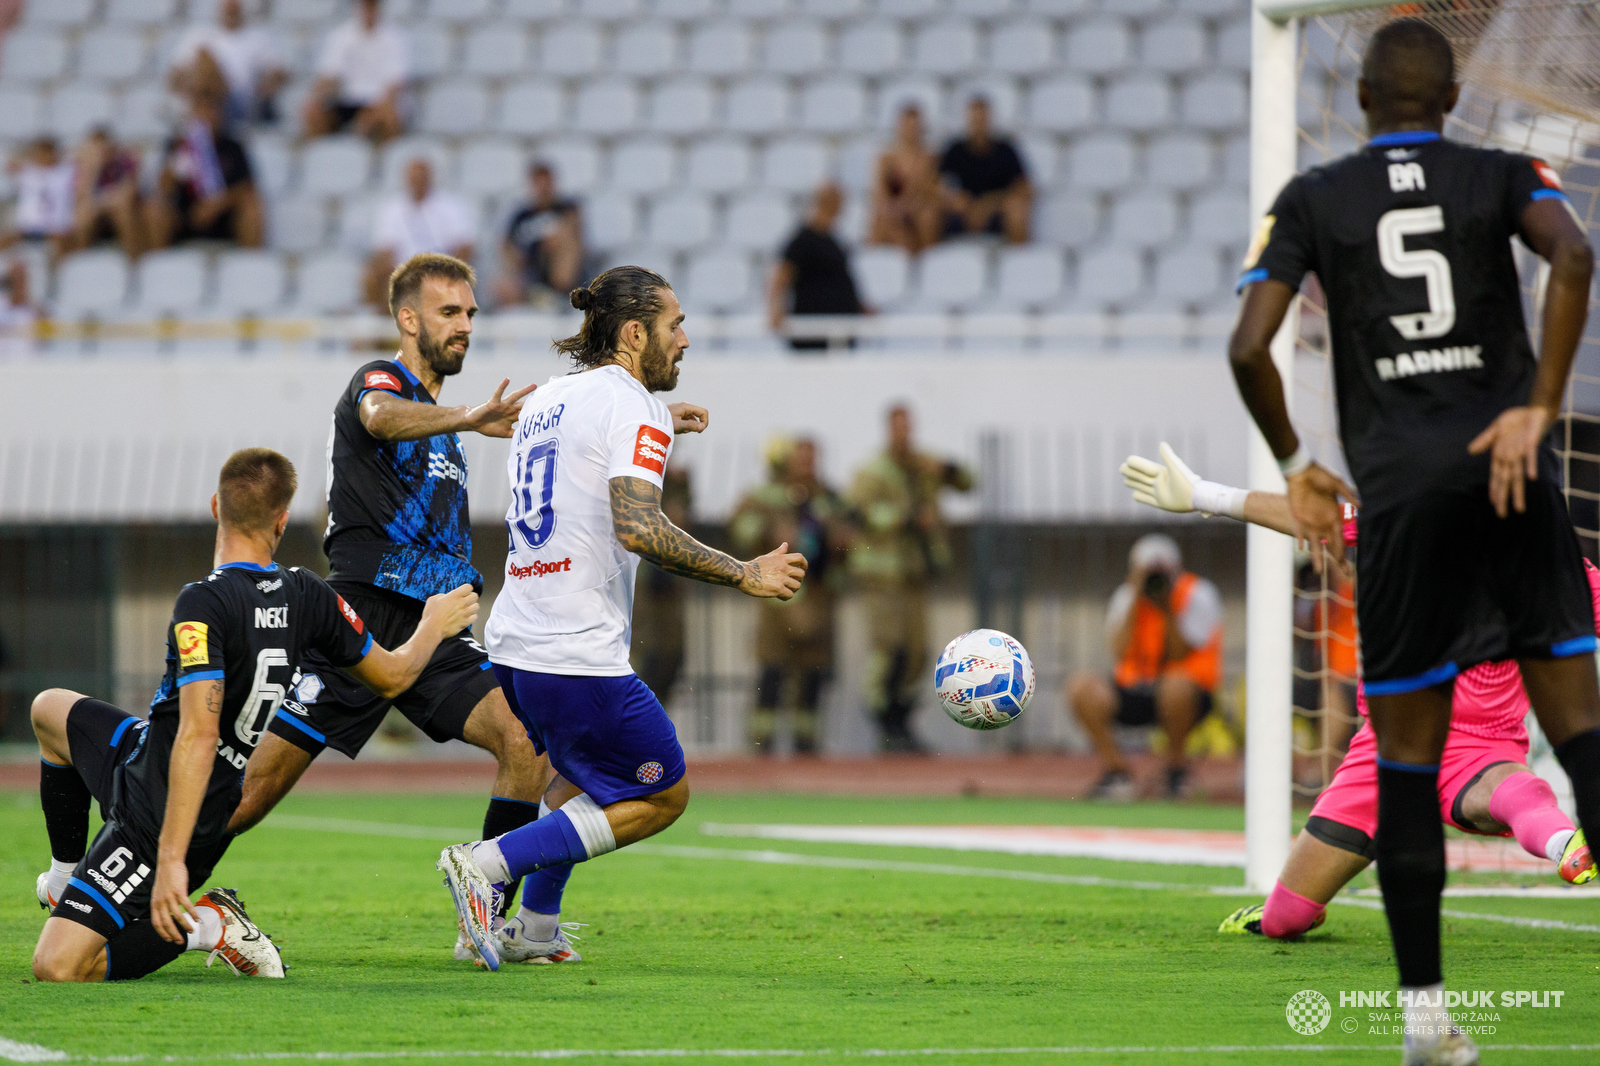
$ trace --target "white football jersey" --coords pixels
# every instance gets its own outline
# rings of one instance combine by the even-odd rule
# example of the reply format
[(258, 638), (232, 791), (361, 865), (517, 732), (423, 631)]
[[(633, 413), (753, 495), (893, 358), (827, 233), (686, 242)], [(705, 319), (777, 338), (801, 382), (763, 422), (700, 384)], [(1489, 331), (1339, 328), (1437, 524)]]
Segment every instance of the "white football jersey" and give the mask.
[(492, 662), (529, 671), (584, 676), (623, 676), (632, 672), (629, 657), (636, 557), (625, 550), (615, 535), (609, 499), (609, 480), (623, 476), (639, 478), (660, 487), (673, 443), (672, 416), (666, 405), (622, 368), (615, 365), (558, 377), (535, 391), (527, 400), (517, 426), (508, 465), (513, 501), (506, 515), (510, 540), (504, 586), (494, 603), (484, 634)]

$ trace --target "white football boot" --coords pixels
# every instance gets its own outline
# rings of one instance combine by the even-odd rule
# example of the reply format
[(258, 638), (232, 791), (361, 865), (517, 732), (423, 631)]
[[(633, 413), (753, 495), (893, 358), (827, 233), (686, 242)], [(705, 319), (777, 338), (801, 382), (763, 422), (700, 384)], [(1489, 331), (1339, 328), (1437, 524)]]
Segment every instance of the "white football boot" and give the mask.
[(223, 932), (217, 943), (211, 950), (206, 963), (209, 968), (220, 957), (236, 975), (275, 978), (285, 978), (286, 968), (278, 949), (271, 939), (257, 927), (249, 917), (234, 890), (218, 887), (210, 890), (196, 903), (196, 907), (209, 907), (221, 916)]
[(51, 897), (49, 890), (50, 873), (48, 871), (38, 875), (36, 882), (36, 897), (41, 907), (48, 911), (54, 908), (58, 900)]
[(1477, 1046), (1467, 1035), (1453, 1028), (1450, 1032), (1429, 1048), (1407, 1048), (1403, 1053), (1403, 1066), (1479, 1066), (1479, 1054)]
[(572, 945), (571, 940), (581, 939), (577, 932), (586, 923), (572, 922), (559, 923), (553, 939), (546, 941), (531, 940), (526, 936), (527, 931), (520, 918), (512, 918), (499, 930), (499, 952), (502, 961), (532, 964), (549, 964), (581, 961), (581, 956)]
[(450, 892), (457, 912), (461, 932), (469, 941), (479, 960), (491, 970), (498, 970), (500, 961), (494, 926), (500, 901), (498, 892), (473, 859), (470, 844), (451, 845), (442, 851), (436, 868), (445, 874), (444, 883)]
[(460, 930), (458, 921), (458, 934), (453, 951), (453, 957), (455, 961), (478, 961), (478, 957), (465, 933)]

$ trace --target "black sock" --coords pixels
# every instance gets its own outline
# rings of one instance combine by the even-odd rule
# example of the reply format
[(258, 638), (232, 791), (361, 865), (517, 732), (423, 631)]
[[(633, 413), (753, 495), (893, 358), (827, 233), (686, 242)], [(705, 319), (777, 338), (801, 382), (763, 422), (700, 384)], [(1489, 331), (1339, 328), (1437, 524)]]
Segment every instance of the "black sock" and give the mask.
[(63, 862), (76, 863), (84, 857), (88, 838), (89, 816), (92, 796), (75, 767), (57, 765), (41, 760), (40, 797), (53, 859)]
[(1442, 980), (1440, 944), (1440, 899), (1446, 875), (1444, 836), (1437, 800), (1438, 767), (1410, 768), (1380, 759), (1378, 771), (1378, 827), (1376, 845), (1377, 867), (1401, 985), (1413, 988), (1435, 985)]
[[(496, 796), (491, 798), (483, 821), (483, 839), (492, 839), (537, 820), (539, 815), (539, 804)], [(521, 878), (509, 882), (501, 902), (502, 913), (509, 913), (514, 907)]]
[(148, 919), (140, 919), (129, 924), (127, 928), (108, 944), (107, 971), (106, 980), (111, 981), (138, 979), (161, 968), (179, 957), (187, 948), (183, 945), (173, 944), (161, 938)]
[(1558, 760), (1570, 779), (1574, 795), (1578, 821), (1593, 849), (1600, 840), (1600, 730), (1592, 730), (1572, 737), (1554, 749)]

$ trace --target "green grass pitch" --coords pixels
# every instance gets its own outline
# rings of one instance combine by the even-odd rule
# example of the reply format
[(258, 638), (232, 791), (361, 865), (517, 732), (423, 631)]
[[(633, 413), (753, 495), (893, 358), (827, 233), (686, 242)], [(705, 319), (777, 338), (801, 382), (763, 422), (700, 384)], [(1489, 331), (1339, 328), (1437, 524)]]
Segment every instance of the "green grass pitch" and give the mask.
[[(975, 799), (896, 800), (697, 796), (681, 823), (636, 852), (625, 851), (578, 868), (568, 891), (565, 919), (583, 921), (582, 963), (481, 972), (451, 959), (454, 913), (432, 865), (449, 829), (478, 824), (483, 801), (470, 796), (291, 796), (268, 823), (237, 841), (213, 881), (236, 887), (293, 967), (285, 982), (242, 980), (190, 953), (150, 979), (111, 986), (48, 986), (30, 982), (29, 959), (42, 919), (32, 888), (48, 854), (36, 796), (9, 792), (0, 798), (0, 1053), (26, 1058), (25, 1043), (80, 1057), (194, 1060), (402, 1054), (432, 1061), (480, 1061), (496, 1053), (655, 1051), (628, 1061), (744, 1061), (839, 1060), (892, 1051), (925, 1063), (1397, 1063), (1398, 1038), (1370, 1031), (1369, 1011), (1339, 1007), (1338, 991), (1393, 988), (1387, 935), (1380, 912), (1336, 905), (1325, 928), (1295, 945), (1216, 935), (1215, 924), (1242, 900), (1207, 893), (1206, 885), (1238, 884), (1239, 871), (971, 853), (705, 837), (701, 822), (1078, 823), (1240, 828), (1238, 809), (1202, 806), (1105, 808), (1077, 804)], [(1549, 1051), (1548, 1045), (1600, 1044), (1600, 933), (1451, 918), (1445, 922), (1447, 976), (1454, 989), (1562, 990), (1560, 1008), (1498, 1008), (1485, 1064), (1589, 1062), (1595, 1050)], [(765, 849), (811, 856), (1192, 884), (1192, 889), (1138, 890), (930, 872), (754, 862), (738, 856)], [(1588, 900), (1458, 899), (1446, 904), (1456, 910), (1600, 925), (1600, 892)], [(1317, 989), (1333, 1002), (1332, 1025), (1315, 1037), (1300, 1036), (1286, 1024), (1285, 1003), (1301, 989)], [(330, 830), (316, 818), (382, 823), (413, 837)], [(444, 827), (438, 839), (402, 827)]]

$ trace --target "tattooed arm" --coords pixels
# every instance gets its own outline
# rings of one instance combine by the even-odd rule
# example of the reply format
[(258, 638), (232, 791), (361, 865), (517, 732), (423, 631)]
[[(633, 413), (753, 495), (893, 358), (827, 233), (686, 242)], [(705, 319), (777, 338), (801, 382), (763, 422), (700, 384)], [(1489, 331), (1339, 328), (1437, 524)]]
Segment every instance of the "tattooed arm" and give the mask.
[(624, 548), (668, 572), (706, 582), (730, 586), (757, 598), (790, 599), (800, 586), (807, 564), (803, 555), (787, 552), (787, 544), (764, 556), (745, 563), (701, 543), (669, 521), (661, 510), (661, 489), (641, 478), (617, 477), (609, 481), (611, 510), (616, 535)]

